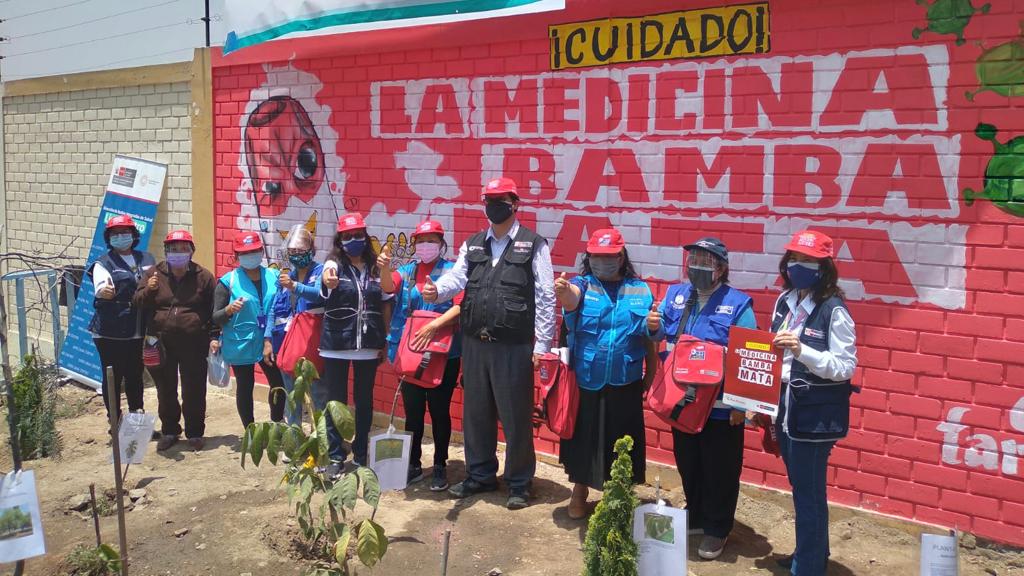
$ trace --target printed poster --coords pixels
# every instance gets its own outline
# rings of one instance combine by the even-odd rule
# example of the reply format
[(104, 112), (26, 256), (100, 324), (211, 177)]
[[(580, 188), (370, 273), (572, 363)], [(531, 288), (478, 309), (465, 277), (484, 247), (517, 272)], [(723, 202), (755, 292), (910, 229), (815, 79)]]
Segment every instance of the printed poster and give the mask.
[[(167, 173), (167, 165), (120, 155), (116, 155), (94, 233), (90, 250), (85, 266), (86, 271), (107, 249), (103, 235), (106, 222), (117, 215), (129, 215), (135, 221), (141, 236), (137, 250), (146, 250), (152, 233), (152, 227), (163, 191)], [(75, 380), (99, 390), (102, 382), (102, 369), (97, 351), (88, 328), (94, 313), (93, 299), (94, 287), (90, 279), (84, 275), (81, 288), (69, 321), (68, 332), (60, 352), (59, 365), (62, 373)]]
[[(157, 415), (144, 413), (123, 413), (118, 432), (121, 464), (141, 464), (148, 450), (151, 438), (156, 425)], [(113, 462), (112, 452), (108, 461)]]
[(389, 490), (405, 490), (408, 478), (407, 474), (411, 456), (411, 435), (403, 433), (395, 433), (391, 430), (387, 433), (375, 435), (369, 439), (369, 466), (377, 476), (382, 491)]
[(781, 389), (782, 353), (771, 344), (776, 334), (766, 331), (748, 329), (734, 326), (730, 330), (728, 350), (726, 358), (723, 402), (737, 409), (765, 414), (773, 417), (777, 416)]
[(0, 479), (0, 563), (8, 563), (45, 554), (45, 544), (41, 521), (34, 471), (24, 470), (19, 472), (11, 472)]
[(659, 503), (641, 505), (634, 511), (633, 537), (638, 546), (638, 576), (687, 576), (687, 519), (685, 510), (672, 508), (659, 501)]
[(953, 535), (922, 534), (920, 576), (959, 576), (958, 549), (958, 537), (955, 532)]

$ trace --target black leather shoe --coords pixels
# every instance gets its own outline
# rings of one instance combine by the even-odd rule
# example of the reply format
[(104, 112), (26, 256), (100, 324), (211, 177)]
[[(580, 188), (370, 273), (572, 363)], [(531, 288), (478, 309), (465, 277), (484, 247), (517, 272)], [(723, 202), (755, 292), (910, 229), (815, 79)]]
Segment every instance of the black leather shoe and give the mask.
[(457, 498), (464, 498), (473, 495), (497, 490), (498, 486), (496, 482), (492, 483), (482, 483), (467, 477), (466, 480), (450, 487), (448, 493)]
[(529, 491), (524, 488), (514, 488), (510, 490), (507, 502), (507, 508), (511, 510), (518, 510), (523, 509), (529, 506)]

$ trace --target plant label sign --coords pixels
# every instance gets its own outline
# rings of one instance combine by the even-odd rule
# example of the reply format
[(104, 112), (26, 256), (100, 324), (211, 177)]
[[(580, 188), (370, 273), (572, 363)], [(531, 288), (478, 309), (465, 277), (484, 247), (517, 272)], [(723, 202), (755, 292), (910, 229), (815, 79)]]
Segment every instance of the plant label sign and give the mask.
[(775, 334), (765, 331), (734, 327), (730, 328), (728, 348), (725, 367), (725, 378), (723, 402), (735, 408), (769, 415), (773, 417), (777, 416), (781, 389), (782, 353), (772, 345)]
[(392, 490), (403, 490), (407, 487), (408, 471), (411, 454), (411, 435), (402, 433), (395, 433), (390, 431), (387, 433), (375, 435), (369, 439), (369, 466), (378, 477), (381, 491)]
[[(120, 423), (118, 435), (122, 463), (131, 464), (141, 464), (147, 452), (156, 423), (157, 415), (142, 413), (125, 413)], [(112, 451), (108, 461), (113, 462), (113, 456)]]
[(0, 563), (13, 562), (45, 554), (45, 544), (41, 521), (34, 472), (29, 470), (10, 473), (0, 479)]
[(667, 506), (660, 503), (640, 505), (634, 512), (633, 537), (638, 547), (638, 576), (687, 576), (687, 524), (686, 511)]
[(958, 538), (955, 533), (951, 535), (922, 534), (920, 576), (959, 576), (958, 549)]

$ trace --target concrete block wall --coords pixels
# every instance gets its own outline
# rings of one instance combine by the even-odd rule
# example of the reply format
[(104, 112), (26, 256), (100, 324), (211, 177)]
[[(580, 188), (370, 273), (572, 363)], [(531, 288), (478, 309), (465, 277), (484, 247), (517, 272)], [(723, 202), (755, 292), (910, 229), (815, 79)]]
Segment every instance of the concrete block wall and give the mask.
[[(134, 78), (128, 73), (123, 76), (124, 85), (83, 90), (46, 92), (4, 97), (3, 104), (6, 217), (4, 251), (37, 252), (56, 255), (67, 248), (67, 264), (84, 264), (115, 154), (134, 156), (168, 164), (168, 180), (156, 219), (151, 248), (161, 255), (160, 240), (170, 228), (192, 227), (191, 88), (187, 81), (130, 85)], [(50, 313), (34, 309), (29, 315), (29, 340), (38, 340), (41, 350), (52, 355)], [(29, 304), (40, 300), (40, 290), (31, 282), (27, 284), (26, 299)], [(16, 326), (16, 315), (10, 306), (12, 331)], [(13, 302), (14, 288), (8, 285), (8, 302)], [(14, 264), (6, 271), (19, 269)]]
[[(398, 258), (409, 258), (406, 235), (428, 215), (446, 226), (451, 247), (486, 225), (478, 193), (487, 179), (504, 174), (518, 179), (525, 195), (519, 219), (550, 239), (556, 271), (573, 271), (588, 233), (612, 224), (622, 230), (636, 265), (659, 297), (680, 275), (684, 244), (704, 235), (719, 235), (730, 246), (732, 284), (752, 294), (760, 326), (766, 326), (778, 289), (777, 264), (790, 234), (810, 226), (835, 237), (840, 274), (857, 327), (859, 358), (849, 436), (833, 450), (828, 476), (831, 501), (969, 531), (1024, 546), (1024, 235), (1020, 190), (985, 174), (996, 165), (1008, 175), (1020, 171), (1005, 145), (1019, 149), (1024, 132), (1024, 99), (1004, 86), (987, 86), (988, 62), (1019, 40), (1020, 0), (991, 0), (988, 12), (958, 16), (966, 40), (931, 30), (927, 8), (909, 0), (777, 0), (760, 6), (770, 12), (770, 47), (763, 53), (630, 62), (553, 70), (558, 60), (608, 49), (609, 33), (553, 25), (708, 8), (708, 2), (568, 0), (565, 11), (506, 19), (282, 42), (214, 59), (217, 272), (232, 266), (230, 239), (237, 229), (263, 229), (276, 260), (283, 230), (315, 218), (321, 249), (327, 248), (339, 211), (363, 211), (377, 242), (393, 241)], [(749, 432), (743, 480), (754, 484), (789, 489), (781, 461), (761, 451), (757, 433)], [(648, 414), (647, 455), (656, 462), (672, 463), (668, 426)], [(376, 409), (389, 411), (396, 380), (385, 366), (375, 393)], [(541, 429), (536, 448), (552, 454), (558, 442)], [(456, 394), (453, 416), (460, 425), (461, 395)], [(692, 16), (690, 33), (696, 38), (700, 20)]]

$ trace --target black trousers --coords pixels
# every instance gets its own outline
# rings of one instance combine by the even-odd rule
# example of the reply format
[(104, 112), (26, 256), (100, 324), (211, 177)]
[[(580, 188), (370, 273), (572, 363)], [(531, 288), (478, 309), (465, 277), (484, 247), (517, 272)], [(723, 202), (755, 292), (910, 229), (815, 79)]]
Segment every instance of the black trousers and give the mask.
[(405, 382), (401, 383), (401, 391), (405, 413), (405, 430), (413, 434), (410, 462), (411, 466), (421, 465), (422, 451), (422, 441), (425, 430), (425, 413), (429, 410), (435, 448), (433, 461), (435, 466), (446, 466), (452, 429), (450, 409), (452, 396), (457, 384), (461, 363), (459, 358), (448, 360), (441, 384), (437, 388), (429, 389)]
[[(236, 380), (236, 407), (244, 428), (254, 422), (254, 404), (255, 364), (251, 365), (236, 365), (231, 367)], [(283, 422), (286, 400), (281, 373), (275, 364), (262, 361), (259, 364), (267, 379), (270, 389), (267, 402), (270, 404), (271, 420), (275, 422)]]
[(510, 488), (528, 489), (536, 472), (536, 455), (533, 443), (532, 411), (534, 395), (532, 353), (532, 344), (514, 344), (498, 342), (487, 342), (466, 338), (463, 342), (463, 428), (467, 466), (469, 477), (481, 483), (495, 483), (498, 469), (497, 448), (499, 420), (503, 429), (506, 443), (504, 477)]
[[(326, 389), (327, 395), (326, 401), (337, 401), (350, 406), (348, 380), (350, 364), (353, 370), (353, 398), (355, 405), (355, 418), (356, 430), (352, 445), (353, 459), (360, 464), (367, 464), (368, 437), (372, 423), (373, 411), (373, 390), (379, 359), (367, 360), (349, 360), (325, 358), (325, 369), (320, 382)], [(342, 462), (347, 458), (342, 438), (328, 415), (327, 426), (330, 445), (330, 456), (332, 460)]]
[[(209, 338), (206, 333), (190, 335), (166, 335), (161, 338), (164, 349), (164, 361), (161, 366), (149, 369), (157, 385), (161, 430), (163, 434), (176, 436), (182, 433), (180, 421), (184, 414), (184, 431), (187, 438), (196, 438), (203, 437), (205, 433), (205, 426)], [(181, 405), (178, 399), (178, 389), (179, 371), (181, 383)]]
[(742, 470), (744, 425), (731, 426), (728, 420), (710, 419), (705, 427), (699, 434), (691, 435), (673, 429), (674, 453), (677, 467), (682, 478), (688, 516), (688, 528), (703, 528), (705, 535), (725, 538), (732, 531), (739, 492), (740, 476)]
[(559, 457), (572, 483), (579, 483), (598, 490), (603, 490), (604, 483), (610, 479), (611, 467), (617, 456), (614, 450), (614, 443), (620, 438), (629, 434), (633, 440), (633, 448), (630, 454), (633, 472), (633, 482), (643, 484), (646, 476), (646, 431), (644, 419), (644, 390), (642, 380), (638, 380), (630, 384), (622, 386), (607, 385), (598, 391), (580, 390), (580, 397), (574, 432), (571, 439), (560, 441)]
[[(144, 366), (142, 360), (143, 339), (118, 340), (100, 337), (92, 339), (99, 354), (103, 369), (102, 388), (104, 405), (108, 407), (107, 414), (109, 419), (110, 413), (108, 401), (109, 387), (113, 384), (117, 399), (116, 414), (119, 420), (121, 413), (121, 404), (120, 397), (123, 390), (127, 398), (128, 409), (132, 412), (144, 410), (143, 391), (143, 372)], [(113, 367), (113, 383), (108, 382), (106, 367)]]

